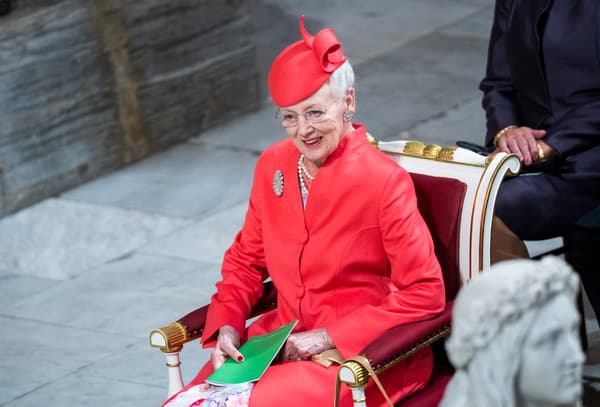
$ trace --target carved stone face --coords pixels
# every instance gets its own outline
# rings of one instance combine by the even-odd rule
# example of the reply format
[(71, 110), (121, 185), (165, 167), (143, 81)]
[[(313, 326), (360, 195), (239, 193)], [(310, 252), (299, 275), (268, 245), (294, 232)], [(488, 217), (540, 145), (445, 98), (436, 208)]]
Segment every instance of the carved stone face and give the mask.
[(564, 295), (559, 295), (547, 303), (539, 312), (531, 328), (521, 353), (521, 364), (517, 379), (517, 393), (522, 402), (518, 405), (542, 405), (546, 406), (565, 405), (575, 405), (582, 395), (582, 371), (584, 359), (579, 337), (579, 316), (574, 303)]

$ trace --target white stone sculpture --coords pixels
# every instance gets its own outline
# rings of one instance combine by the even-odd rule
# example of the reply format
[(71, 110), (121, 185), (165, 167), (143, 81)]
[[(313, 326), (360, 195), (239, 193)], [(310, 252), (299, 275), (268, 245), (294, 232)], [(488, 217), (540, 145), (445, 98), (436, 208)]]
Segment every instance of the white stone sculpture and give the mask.
[(579, 334), (579, 316), (576, 306), (576, 296), (579, 289), (579, 278), (563, 260), (557, 257), (546, 257), (540, 261), (530, 260), (514, 260), (497, 263), (461, 289), (456, 300), (453, 316), (452, 333), (446, 343), (448, 356), (456, 371), (447, 388), (440, 407), (525, 407), (580, 406), (582, 391), (582, 372), (584, 360)]

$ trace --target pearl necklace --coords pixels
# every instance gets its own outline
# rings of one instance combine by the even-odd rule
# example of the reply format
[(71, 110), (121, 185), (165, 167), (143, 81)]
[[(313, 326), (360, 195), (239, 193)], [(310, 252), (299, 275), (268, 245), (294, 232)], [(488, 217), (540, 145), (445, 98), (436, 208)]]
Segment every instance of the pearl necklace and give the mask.
[(309, 193), (308, 188), (304, 180), (304, 174), (310, 182), (315, 178), (309, 174), (303, 163), (304, 156), (305, 155), (301, 154), (298, 163), (298, 175), (302, 196), (303, 202), (305, 203)]
[(311, 175), (307, 169), (304, 164), (304, 156), (302, 153), (299, 160), (299, 166), (302, 170), (305, 175), (306, 175), (307, 179), (311, 181), (314, 180), (314, 176)]

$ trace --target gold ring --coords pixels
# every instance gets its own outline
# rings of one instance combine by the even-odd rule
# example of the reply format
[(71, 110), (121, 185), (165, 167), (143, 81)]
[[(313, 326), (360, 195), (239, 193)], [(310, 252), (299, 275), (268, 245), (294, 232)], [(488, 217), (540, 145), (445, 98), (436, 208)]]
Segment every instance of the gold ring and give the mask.
[(537, 143), (538, 154), (538, 158), (541, 160), (543, 160), (545, 159), (545, 155), (543, 151), (542, 147), (540, 143)]

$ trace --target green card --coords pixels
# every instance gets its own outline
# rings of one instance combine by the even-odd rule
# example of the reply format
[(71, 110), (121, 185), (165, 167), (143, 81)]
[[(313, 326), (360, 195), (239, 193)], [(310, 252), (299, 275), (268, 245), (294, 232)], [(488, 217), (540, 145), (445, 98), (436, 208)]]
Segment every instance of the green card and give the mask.
[(257, 381), (261, 377), (277, 355), (298, 321), (296, 320), (268, 334), (252, 337), (238, 349), (244, 357), (244, 362), (236, 362), (230, 358), (226, 360), (224, 364), (205, 380), (206, 382), (215, 385), (231, 385)]

